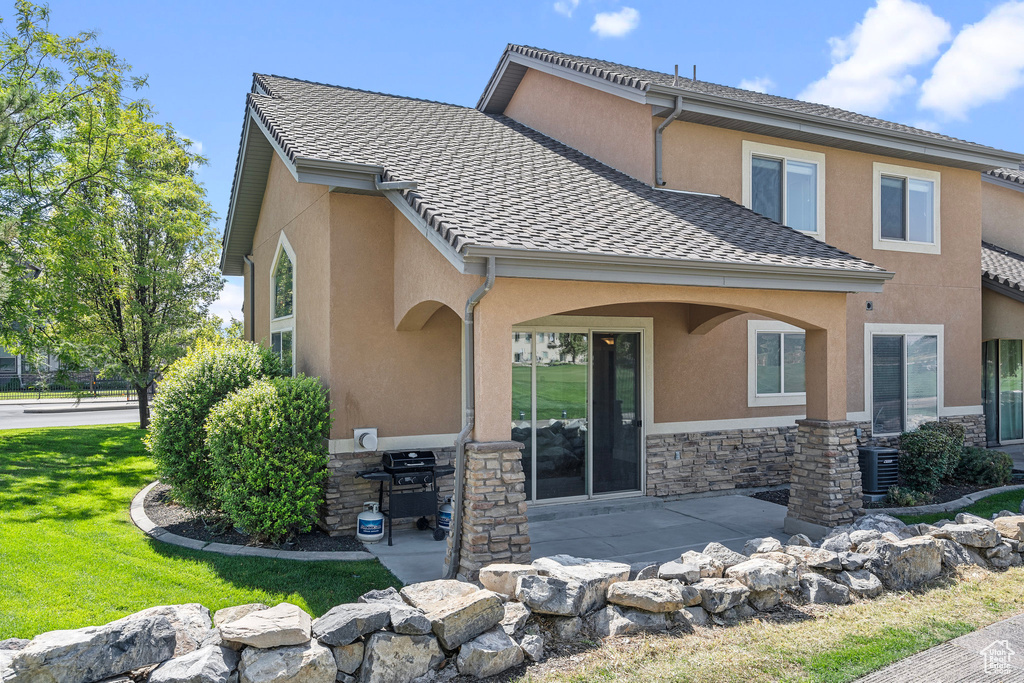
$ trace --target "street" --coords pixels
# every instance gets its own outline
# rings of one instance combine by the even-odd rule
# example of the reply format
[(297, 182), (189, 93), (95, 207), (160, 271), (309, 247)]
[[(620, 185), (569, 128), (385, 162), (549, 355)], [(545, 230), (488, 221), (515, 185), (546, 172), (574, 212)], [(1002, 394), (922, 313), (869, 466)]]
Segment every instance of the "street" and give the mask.
[(26, 408), (32, 410), (58, 408), (59, 406), (31, 401), (23, 403), (0, 403), (0, 430), (30, 428), (95, 425), (138, 422), (138, 411), (135, 403), (129, 408), (120, 407), (101, 410), (73, 410), (71, 401), (67, 405), (68, 410), (58, 412), (34, 413), (24, 413)]

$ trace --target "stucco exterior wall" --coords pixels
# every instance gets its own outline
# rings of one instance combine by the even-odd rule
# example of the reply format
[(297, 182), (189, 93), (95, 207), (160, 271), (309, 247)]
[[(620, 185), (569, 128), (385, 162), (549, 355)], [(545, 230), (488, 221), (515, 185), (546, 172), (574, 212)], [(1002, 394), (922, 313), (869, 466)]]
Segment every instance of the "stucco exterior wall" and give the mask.
[(982, 234), (984, 240), (1020, 254), (1024, 254), (1024, 186), (1021, 186), (1021, 191), (999, 186), (982, 181)]
[(982, 288), (982, 335), (983, 341), (994, 339), (1024, 339), (1024, 304), (1000, 293)]

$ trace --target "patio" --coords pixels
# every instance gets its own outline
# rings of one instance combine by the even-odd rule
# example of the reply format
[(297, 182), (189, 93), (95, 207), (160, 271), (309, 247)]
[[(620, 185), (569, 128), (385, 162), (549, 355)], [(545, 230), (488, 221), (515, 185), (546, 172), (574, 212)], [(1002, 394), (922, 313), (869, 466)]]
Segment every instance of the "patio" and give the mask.
[[(770, 535), (784, 540), (783, 523), (786, 513), (786, 507), (741, 495), (726, 495), (686, 499), (668, 502), (650, 497), (531, 507), (528, 514), (533, 558), (562, 554), (632, 563), (643, 562), (664, 562), (678, 558), (685, 550), (702, 550), (709, 542), (716, 541), (738, 551), (748, 539)], [(433, 541), (430, 532), (403, 530), (394, 533), (394, 545), (389, 547), (386, 542), (367, 544), (367, 548), (405, 584), (441, 578), (446, 544)]]

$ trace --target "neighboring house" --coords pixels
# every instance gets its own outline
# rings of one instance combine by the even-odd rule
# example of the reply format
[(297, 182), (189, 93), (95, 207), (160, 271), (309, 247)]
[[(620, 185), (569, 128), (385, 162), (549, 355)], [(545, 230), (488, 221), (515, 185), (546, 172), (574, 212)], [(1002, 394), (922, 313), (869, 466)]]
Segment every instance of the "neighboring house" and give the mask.
[[(509, 45), (475, 109), (257, 74), (249, 93), (222, 254), (223, 272), (246, 277), (245, 326), (250, 338), (277, 347), (295, 371), (324, 378), (334, 405), (327, 523), (347, 533), (373, 488), (353, 476), (380, 459), (355, 447), (354, 428), (377, 428), (380, 450), (410, 447), (450, 449), (463, 427), (472, 426), (468, 471), (497, 467), (508, 474), (479, 488), (479, 475), (470, 476), (464, 511), (469, 531), (457, 565), (467, 574), (482, 562), (528, 554), (526, 507), (534, 503), (629, 495), (669, 496), (791, 483), (788, 529), (811, 531), (850, 520), (861, 499), (856, 444), (888, 439), (931, 419), (965, 423), (972, 443), (983, 443), (981, 302), (982, 172), (1019, 164), (1020, 155), (845, 111), (560, 53)], [(525, 472), (525, 498), (516, 488), (518, 461)], [(497, 528), (486, 516), (506, 516)]]
[(59, 361), (56, 356), (50, 355), (46, 356), (40, 364), (32, 364), (29, 359), (22, 355), (11, 353), (0, 346), (0, 391), (12, 391), (22, 389), (28, 382), (35, 381), (39, 374), (55, 371), (59, 368)]

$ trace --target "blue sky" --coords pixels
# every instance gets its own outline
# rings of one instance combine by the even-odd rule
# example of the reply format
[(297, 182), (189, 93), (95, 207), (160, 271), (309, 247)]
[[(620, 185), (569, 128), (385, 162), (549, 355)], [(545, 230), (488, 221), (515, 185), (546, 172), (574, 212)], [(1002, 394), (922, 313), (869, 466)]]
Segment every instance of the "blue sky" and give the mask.
[[(256, 71), (473, 106), (507, 43), (516, 42), (670, 72), (676, 63), (687, 76), (695, 63), (700, 80), (766, 90), (773, 94), (815, 100), (1024, 154), (1024, 1), (873, 0), (862, 2), (713, 2), (621, 0), (520, 0), (511, 3), (481, 2), (291, 2), (223, 1), (156, 3), (116, 0), (84, 2), (53, 0), (51, 28), (63, 34), (88, 29), (100, 31), (102, 41), (150, 79), (144, 95), (154, 104), (160, 118), (197, 142), (210, 164), (199, 172), (223, 227), (239, 140), (245, 95)], [(215, 313), (241, 317), (241, 279), (230, 278)], [(9, 4), (0, 10), (7, 21), (13, 13)]]

